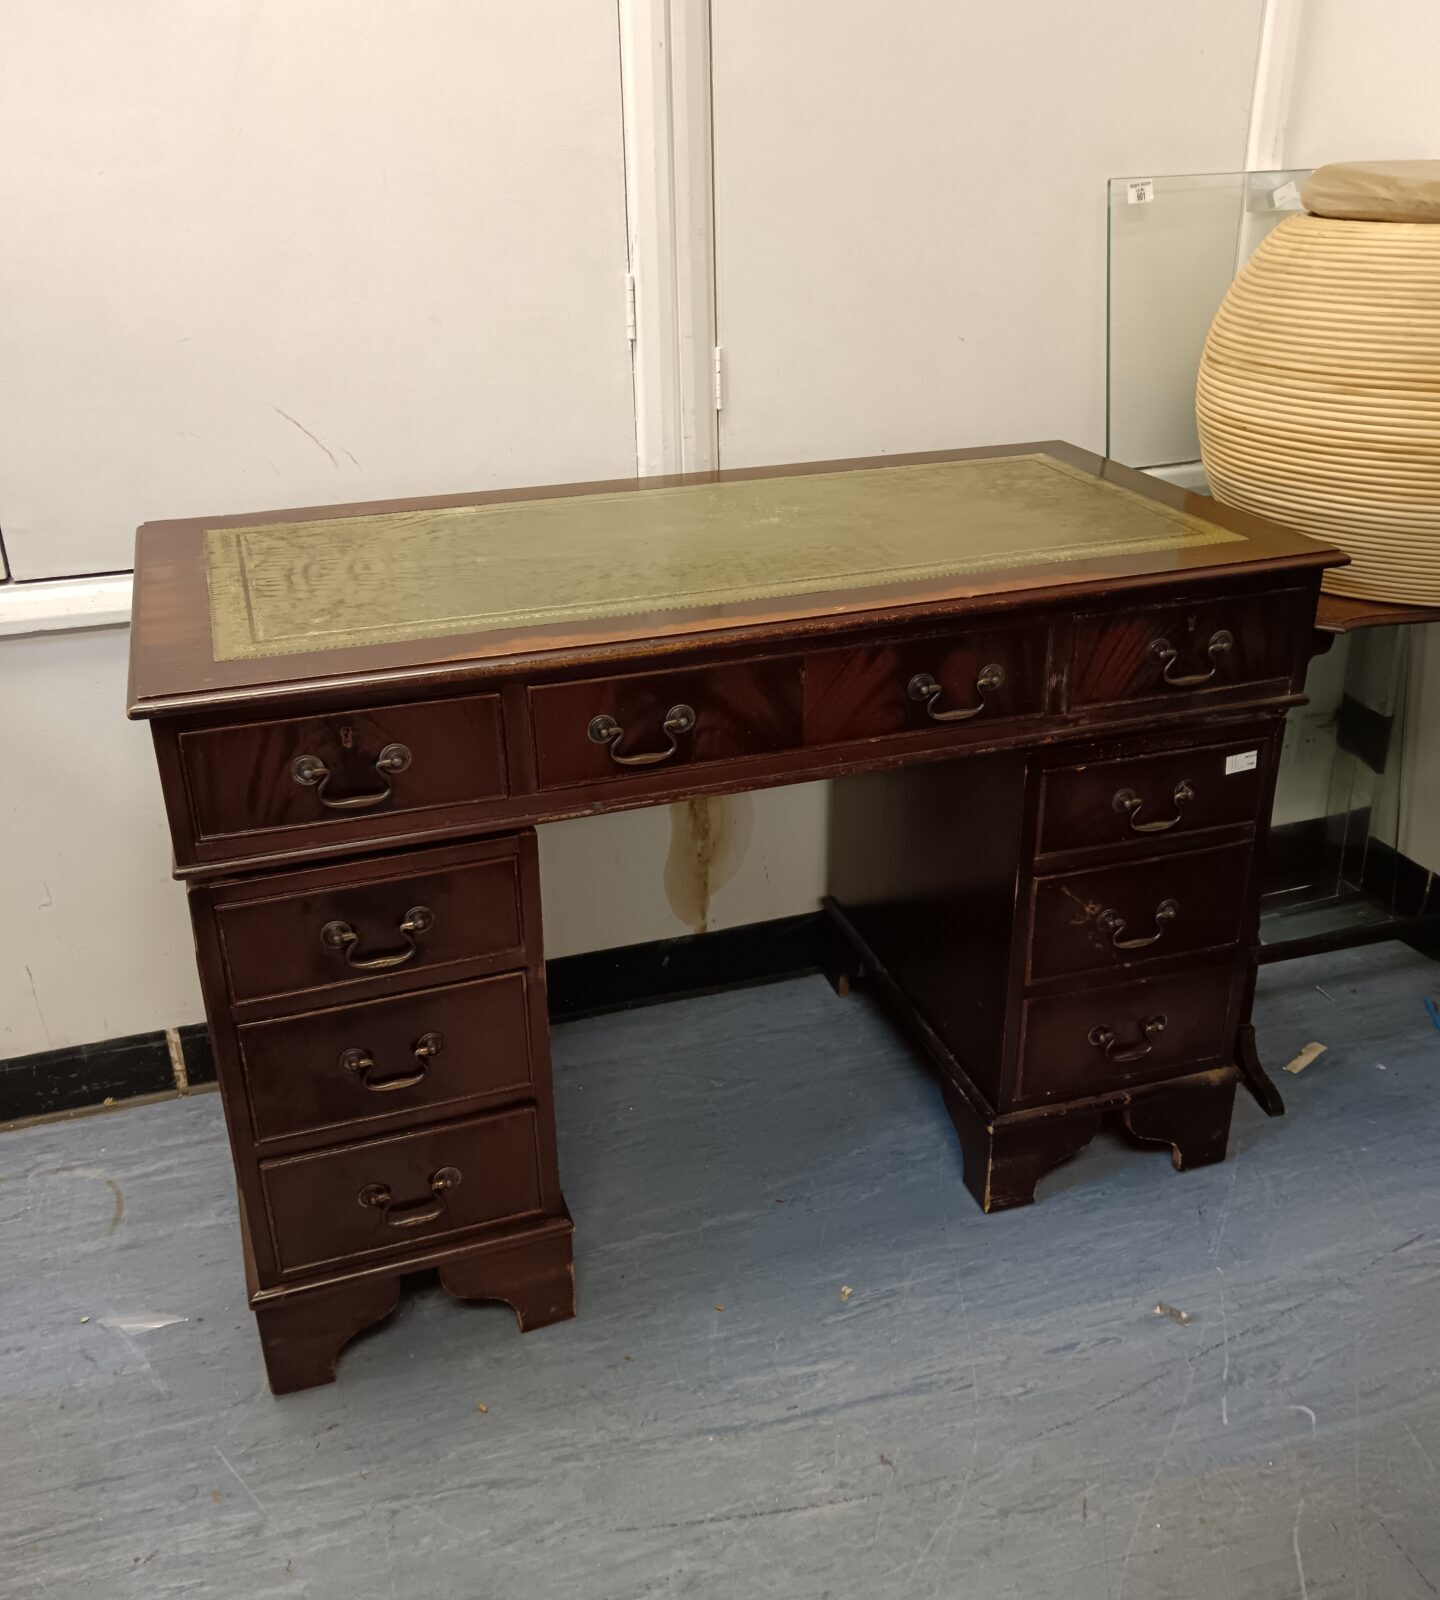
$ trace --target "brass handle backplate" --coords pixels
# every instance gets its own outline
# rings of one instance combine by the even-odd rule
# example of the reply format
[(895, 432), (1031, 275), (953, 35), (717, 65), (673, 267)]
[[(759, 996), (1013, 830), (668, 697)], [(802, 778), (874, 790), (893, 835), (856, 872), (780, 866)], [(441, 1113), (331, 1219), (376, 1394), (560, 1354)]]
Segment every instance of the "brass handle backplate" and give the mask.
[(1102, 1051), (1107, 1061), (1122, 1064), (1134, 1062), (1148, 1055), (1153, 1048), (1153, 1039), (1167, 1027), (1167, 1018), (1162, 1014), (1157, 1014), (1139, 1023), (1139, 1037), (1135, 1043), (1122, 1047), (1118, 1036), (1113, 1029), (1105, 1025), (1098, 1025), (1091, 1029), (1088, 1037), (1091, 1044)]
[(443, 1048), (443, 1038), (440, 1034), (432, 1032), (422, 1035), (412, 1048), (412, 1053), (418, 1064), (418, 1070), (387, 1076), (373, 1076), (376, 1064), (370, 1052), (362, 1047), (350, 1047), (339, 1056), (339, 1064), (343, 1070), (358, 1075), (364, 1088), (374, 1092), (384, 1092), (409, 1088), (421, 1083), (426, 1076), (430, 1059), (438, 1055)]
[(382, 804), (391, 798), (392, 790), (389, 775), (403, 772), (410, 766), (412, 759), (411, 751), (401, 743), (389, 743), (381, 750), (374, 762), (375, 771), (382, 779), (382, 789), (348, 796), (332, 796), (326, 792), (333, 776), (322, 759), (312, 755), (301, 755), (291, 763), (291, 775), (294, 782), (305, 787), (315, 787), (320, 804), (330, 810), (351, 811), (368, 809)]
[(620, 766), (647, 766), (667, 761), (677, 754), (679, 737), (691, 731), (696, 725), (697, 718), (693, 707), (682, 703), (670, 708), (661, 725), (668, 742), (664, 750), (627, 755), (619, 755), (618, 748), (625, 735), (625, 729), (610, 714), (597, 714), (588, 724), (587, 735), (592, 742), (608, 746), (611, 761)]
[(1211, 663), (1207, 671), (1175, 676), (1172, 671), (1180, 653), (1178, 648), (1162, 637), (1154, 639), (1149, 646), (1149, 653), (1162, 663), (1162, 679), (1168, 686), (1184, 688), (1202, 685), (1214, 679), (1219, 669), (1219, 660), (1234, 648), (1234, 636), (1228, 629), (1219, 629), (1211, 635), (1206, 651)]
[(1126, 918), (1111, 907), (1100, 912), (1095, 924), (1100, 932), (1109, 935), (1112, 948), (1118, 951), (1129, 951), (1142, 949), (1156, 944), (1164, 935), (1167, 925), (1177, 917), (1180, 909), (1178, 901), (1167, 897), (1158, 904), (1154, 914), (1155, 930), (1153, 934), (1126, 939), (1121, 937), (1127, 925)]
[(975, 685), (979, 703), (973, 707), (944, 710), (935, 709), (944, 691), (940, 682), (930, 673), (918, 673), (909, 680), (906, 691), (909, 699), (923, 705), (927, 716), (937, 723), (953, 723), (971, 719), (985, 711), (990, 703), (986, 698), (989, 693), (1000, 688), (1005, 682), (1004, 668), (995, 662), (985, 666), (977, 677)]
[(1138, 821), (1144, 803), (1141, 798), (1133, 789), (1122, 789), (1113, 796), (1112, 805), (1115, 811), (1127, 816), (1129, 831), (1139, 834), (1155, 834), (1170, 830), (1182, 821), (1180, 808), (1195, 798), (1195, 793), (1188, 780), (1181, 779), (1173, 789), (1172, 798), (1176, 811), (1174, 816), (1146, 822)]
[(459, 1169), (444, 1166), (431, 1176), (429, 1186), (433, 1199), (395, 1205), (390, 1187), (384, 1184), (370, 1184), (361, 1189), (357, 1198), (360, 1206), (380, 1211), (384, 1224), (397, 1229), (414, 1228), (437, 1220), (445, 1213), (447, 1192), (459, 1186), (463, 1177)]
[(417, 906), (410, 909), (397, 926), (404, 948), (396, 952), (372, 956), (357, 955), (359, 939), (351, 925), (342, 920), (333, 920), (325, 924), (320, 933), (321, 944), (328, 950), (342, 953), (347, 966), (357, 971), (379, 971), (400, 966), (418, 955), (418, 939), (434, 925), (434, 913), (427, 906)]

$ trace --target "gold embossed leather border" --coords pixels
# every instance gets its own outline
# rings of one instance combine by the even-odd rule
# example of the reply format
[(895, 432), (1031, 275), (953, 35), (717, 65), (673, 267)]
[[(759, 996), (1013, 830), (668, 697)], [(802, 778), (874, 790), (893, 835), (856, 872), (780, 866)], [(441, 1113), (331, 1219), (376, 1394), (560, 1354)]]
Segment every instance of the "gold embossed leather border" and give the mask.
[(235, 660), (665, 612), (899, 584), (981, 572), (1242, 540), (1243, 536), (1179, 512), (1042, 454), (854, 470), (208, 530), (206, 560), (214, 659)]

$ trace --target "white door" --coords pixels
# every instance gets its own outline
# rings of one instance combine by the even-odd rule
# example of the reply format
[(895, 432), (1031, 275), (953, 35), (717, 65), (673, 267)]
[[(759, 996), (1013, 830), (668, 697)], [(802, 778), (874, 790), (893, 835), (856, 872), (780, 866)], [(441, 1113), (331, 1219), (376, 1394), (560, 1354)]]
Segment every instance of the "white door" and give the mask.
[(625, 320), (626, 225), (616, 6), (582, 0), (6, 0), (0, 75), (0, 528), (18, 579), (128, 569), (136, 524), (149, 519), (630, 475), (635, 463), (631, 367)]

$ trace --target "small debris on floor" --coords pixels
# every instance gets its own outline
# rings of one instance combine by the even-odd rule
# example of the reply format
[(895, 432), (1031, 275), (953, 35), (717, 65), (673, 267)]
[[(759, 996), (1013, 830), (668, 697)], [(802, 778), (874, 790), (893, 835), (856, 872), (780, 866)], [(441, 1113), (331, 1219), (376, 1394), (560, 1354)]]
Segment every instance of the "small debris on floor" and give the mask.
[(1376, 1063), (1376, 1070), (1380, 1070), (1382, 1071), (1387, 1070), (1386, 1065), (1382, 1063)]
[(839, 1291), (839, 1298), (844, 1302), (848, 1302), (854, 1294), (854, 1290), (852, 1286), (842, 1285)]
[(725, 1310), (725, 1305), (716, 1302), (713, 1307), (714, 1311), (723, 1313)]
[(1321, 986), (1315, 985), (1316, 991), (1329, 1001), (1335, 1003), (1333, 996)]
[(476, 1411), (482, 1414), (487, 1414), (489, 1409), (487, 1404), (480, 1402), (476, 1404)]
[(218, 1505), (222, 1500), (222, 1493), (218, 1489), (214, 1489), (211, 1494), (212, 1502)]
[(1321, 1054), (1325, 1052), (1327, 1048), (1324, 1044), (1312, 1041), (1306, 1044), (1292, 1060), (1287, 1063), (1284, 1070), (1288, 1073), (1297, 1074), (1301, 1072)]
[(1435, 1028), (1440, 1031), (1440, 996), (1427, 996), (1424, 1000), (1425, 1007)]
[(91, 1320), (90, 1316), (82, 1316), (79, 1320), (81, 1324), (88, 1324)]
[(1192, 1319), (1189, 1313), (1174, 1307), (1164, 1302), (1158, 1302), (1154, 1309), (1154, 1315), (1167, 1317), (1183, 1326), (1189, 1325)]

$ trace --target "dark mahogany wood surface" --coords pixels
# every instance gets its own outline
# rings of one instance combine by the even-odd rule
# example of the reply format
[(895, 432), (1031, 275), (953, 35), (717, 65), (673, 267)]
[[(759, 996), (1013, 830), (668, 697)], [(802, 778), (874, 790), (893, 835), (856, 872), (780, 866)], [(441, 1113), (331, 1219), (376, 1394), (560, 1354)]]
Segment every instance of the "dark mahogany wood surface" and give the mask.
[(1338, 595), (1322, 592), (1317, 610), (1315, 627), (1323, 633), (1341, 634), (1365, 628), (1440, 623), (1440, 607), (1415, 606)]
[[(1066, 446), (1020, 446), (667, 479), (153, 524), (141, 530), (132, 647), (132, 714), (151, 718), (177, 865), (189, 884), (198, 958), (236, 1170), (250, 1296), (277, 1391), (328, 1380), (344, 1340), (391, 1311), (400, 1276), (434, 1266), (451, 1294), (508, 1299), (524, 1327), (574, 1314), (570, 1229), (556, 1161), (535, 822), (833, 776), (829, 874), (838, 984), (873, 982), (935, 1062), (965, 1155), (965, 1182), (987, 1210), (1030, 1202), (1038, 1179), (1117, 1113), (1136, 1138), (1169, 1146), (1180, 1166), (1221, 1159), (1245, 1049), (1257, 933), (1255, 861), (1286, 709), (1301, 699), (1321, 573), (1340, 553)], [(1242, 539), (766, 602), (217, 664), (211, 651), (203, 531), (313, 518), (1043, 451), (1137, 493), (1244, 535)]]
[(1027, 1002), (1022, 1021), (1023, 1034), (1013, 1104), (1019, 1107), (1080, 1095), (1102, 1093), (1132, 1083), (1229, 1061), (1233, 1042), (1239, 983), (1232, 963), (1193, 967), (1179, 973)]
[[(493, 1223), (540, 1212), (543, 1201), (535, 1111), (523, 1108), (261, 1164), (261, 1177), (281, 1273), (320, 1268), (337, 1261), (412, 1249)], [(453, 1188), (438, 1188), (438, 1175), (454, 1173)], [(382, 1189), (380, 1199), (367, 1192)]]
[(1039, 853), (1046, 854), (1079, 848), (1125, 843), (1138, 852), (1162, 844), (1193, 843), (1208, 830), (1257, 822), (1264, 777), (1261, 765), (1262, 750), (1255, 742), (1242, 739), (1048, 770), (1042, 778)]
[(533, 1085), (526, 974), (515, 971), (471, 982), (285, 1018), (245, 1024), (237, 1032), (256, 1144), (331, 1129), (384, 1131), (404, 1122), (453, 1114), (480, 1103), (524, 1096)]
[[(213, 840), (314, 825), (361, 826), (378, 812), (424, 820), (417, 814), (499, 798), (508, 792), (499, 696), (481, 693), (460, 698), (361, 708), (347, 713), (242, 723), (180, 732), (178, 741), (197, 840)], [(321, 762), (326, 773), (318, 783), (296, 776), (297, 762)], [(381, 759), (398, 745), (403, 752), (403, 768), (387, 771)]]
[[(452, 979), (483, 959), (519, 952), (523, 938), (515, 861), (504, 858), (431, 866), (422, 860), (395, 859), (388, 874), (359, 883), (299, 882), (223, 903), (216, 913), (234, 1004), (304, 997), (313, 1002), (388, 986)], [(324, 929), (339, 921), (354, 933), (353, 955), (324, 939)], [(429, 925), (410, 934), (402, 927), (413, 910), (429, 913)]]
[[(684, 706), (696, 713), (693, 727), (677, 736), (678, 749), (668, 762), (689, 767), (799, 749), (802, 742), (802, 662), (799, 656), (689, 670), (673, 670), (549, 684), (530, 689), (529, 699), (539, 788), (548, 788), (623, 779), (646, 769), (621, 763), (664, 755), (671, 743), (663, 725), (670, 710)], [(610, 716), (621, 730), (611, 743), (596, 742), (587, 732), (596, 716)]]
[[(129, 706), (133, 715), (150, 716), (248, 696), (365, 684), (394, 697), (407, 682), (440, 684), (471, 679), (478, 669), (496, 680), (551, 663), (618, 660), (667, 644), (678, 650), (727, 642), (820, 639), (866, 624), (962, 616), (1075, 597), (1079, 590), (1101, 595), (1183, 578), (1194, 581), (1343, 564), (1344, 554), (1273, 524), (1057, 441), (605, 482), (205, 517), (147, 524), (138, 531)], [(629, 490), (641, 493), (666, 487), (920, 463), (1032, 454), (1039, 451), (1155, 501), (1243, 535), (1239, 541), (984, 572), (972, 575), (771, 601), (715, 606), (590, 623), (530, 627), (495, 633), (216, 663), (212, 651), (203, 535), (207, 529)]]
[[(1207, 701), (1238, 697), (1266, 684), (1287, 679), (1293, 673), (1302, 591), (1278, 591), (1247, 595), (1230, 594), (1197, 604), (1159, 605), (1080, 616), (1076, 625), (1070, 702), (1076, 706), (1097, 706), (1167, 696), (1180, 684)], [(1172, 665), (1158, 650), (1163, 644), (1176, 652)], [(1217, 646), (1222, 637), (1231, 641), (1223, 650)]]
[(1235, 944), (1240, 936), (1252, 848), (1243, 842), (1218, 848), (1121, 862), (1087, 870), (1041, 876), (1034, 883), (1028, 976), (1031, 982), (1088, 972), (1116, 972), (1149, 962)]

